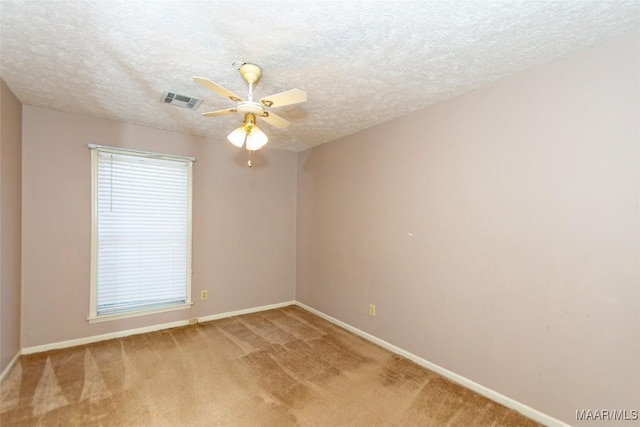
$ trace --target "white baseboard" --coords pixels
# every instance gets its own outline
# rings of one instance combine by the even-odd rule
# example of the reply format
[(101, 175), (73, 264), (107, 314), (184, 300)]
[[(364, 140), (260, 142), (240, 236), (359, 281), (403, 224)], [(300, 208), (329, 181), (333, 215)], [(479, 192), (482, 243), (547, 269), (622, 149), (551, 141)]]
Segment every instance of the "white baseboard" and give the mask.
[(413, 354), (363, 331), (304, 304), (296, 301), (296, 305), (324, 319), (392, 352), (402, 356), (467, 388), (483, 396), (518, 412), (529, 418), (549, 427), (570, 427), (569, 425), (561, 421), (484, 386)]
[(0, 375), (0, 381), (1, 383), (11, 370), (18, 360), (21, 354), (21, 351), (18, 351), (7, 366), (2, 372)]
[[(28, 347), (21, 349), (21, 354), (26, 355), (57, 349), (67, 348), (112, 339), (152, 332), (183, 326), (190, 324), (190, 319), (179, 321), (126, 330), (110, 333), (75, 339), (37, 346)], [(203, 322), (240, 315), (247, 314), (279, 308), (295, 304), (295, 300), (286, 302), (256, 307), (201, 317), (191, 320), (197, 320), (197, 322)]]
[(290, 301), (268, 305), (257, 307), (245, 309), (219, 314), (205, 316), (198, 318), (198, 322), (203, 322), (215, 320), (235, 316), (247, 314), (274, 309), (280, 308), (296, 304), (296, 301)]

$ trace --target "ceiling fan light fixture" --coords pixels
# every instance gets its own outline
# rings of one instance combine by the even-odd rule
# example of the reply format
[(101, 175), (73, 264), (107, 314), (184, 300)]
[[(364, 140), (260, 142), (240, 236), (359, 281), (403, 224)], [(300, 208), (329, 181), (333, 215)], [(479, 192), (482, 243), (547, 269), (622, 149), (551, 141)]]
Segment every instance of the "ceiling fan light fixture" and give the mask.
[(245, 145), (246, 149), (250, 151), (255, 151), (260, 149), (268, 142), (268, 138), (264, 132), (255, 125), (255, 115), (250, 113), (245, 115), (245, 123), (230, 133), (227, 138), (232, 144), (239, 148)]
[(247, 134), (246, 145), (246, 149), (252, 151), (256, 151), (263, 147), (268, 141), (268, 138), (264, 132), (260, 130), (257, 126), (252, 126), (250, 133)]
[(247, 133), (245, 130), (245, 126), (243, 125), (231, 132), (227, 137), (228, 140), (235, 146), (239, 148), (240, 148), (244, 145), (245, 141), (246, 138), (247, 140)]
[(256, 117), (277, 128), (287, 128), (291, 122), (268, 110), (275, 108), (296, 104), (307, 101), (307, 93), (296, 88), (264, 97), (257, 102), (253, 98), (254, 85), (261, 79), (262, 69), (258, 65), (241, 61), (236, 61), (231, 65), (238, 70), (244, 80), (248, 83), (249, 89), (247, 99), (245, 100), (211, 80), (200, 77), (193, 77), (193, 81), (204, 88), (213, 92), (227, 99), (237, 103), (235, 108), (230, 108), (202, 113), (205, 117), (216, 117), (236, 113), (244, 114), (245, 118), (243, 124), (228, 135), (227, 139), (235, 146), (239, 148), (245, 147), (249, 154), (248, 166), (251, 167), (251, 152), (261, 149), (269, 140), (266, 134), (256, 126)]

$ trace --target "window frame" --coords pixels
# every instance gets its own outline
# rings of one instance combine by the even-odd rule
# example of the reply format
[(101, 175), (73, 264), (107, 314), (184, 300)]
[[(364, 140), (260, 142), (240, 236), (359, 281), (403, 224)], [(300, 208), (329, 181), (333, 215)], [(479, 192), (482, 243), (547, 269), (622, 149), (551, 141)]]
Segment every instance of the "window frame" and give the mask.
[[(90, 282), (90, 303), (88, 321), (94, 323), (141, 316), (186, 309), (193, 305), (192, 296), (192, 219), (193, 179), (193, 164), (196, 160), (195, 158), (122, 148), (88, 144), (91, 155), (91, 243)], [(186, 268), (186, 299), (184, 303), (174, 304), (160, 307), (148, 308), (99, 315), (97, 306), (98, 276), (98, 171), (98, 156), (99, 152), (113, 153), (113, 154), (155, 158), (180, 162), (186, 162), (187, 168), (187, 215)]]

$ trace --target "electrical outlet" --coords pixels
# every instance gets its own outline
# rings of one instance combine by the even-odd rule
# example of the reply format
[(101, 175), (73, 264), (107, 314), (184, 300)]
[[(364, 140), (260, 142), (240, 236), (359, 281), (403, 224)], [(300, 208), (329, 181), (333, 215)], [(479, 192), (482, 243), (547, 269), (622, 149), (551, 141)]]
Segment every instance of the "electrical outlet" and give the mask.
[(208, 291), (206, 290), (202, 290), (201, 293), (201, 300), (207, 300), (208, 298)]
[(376, 315), (375, 305), (371, 304), (369, 306), (369, 315), (373, 317), (377, 316)]

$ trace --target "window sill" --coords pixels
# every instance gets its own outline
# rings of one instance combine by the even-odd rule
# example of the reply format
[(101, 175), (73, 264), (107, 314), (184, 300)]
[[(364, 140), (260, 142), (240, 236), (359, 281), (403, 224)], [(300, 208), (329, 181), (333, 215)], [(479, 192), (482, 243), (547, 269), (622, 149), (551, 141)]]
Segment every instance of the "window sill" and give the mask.
[(191, 307), (193, 303), (189, 301), (188, 303), (157, 308), (145, 310), (135, 311), (112, 314), (96, 316), (89, 316), (87, 320), (91, 323), (96, 323), (127, 318), (143, 316), (148, 315), (179, 310), (186, 309)]

